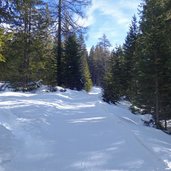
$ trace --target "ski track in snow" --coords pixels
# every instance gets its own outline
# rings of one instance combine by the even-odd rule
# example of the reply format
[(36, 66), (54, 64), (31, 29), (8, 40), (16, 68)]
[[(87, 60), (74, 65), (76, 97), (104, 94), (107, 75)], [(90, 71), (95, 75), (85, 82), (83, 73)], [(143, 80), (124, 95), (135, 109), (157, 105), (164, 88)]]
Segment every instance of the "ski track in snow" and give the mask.
[(0, 93), (0, 171), (160, 171), (171, 170), (171, 136), (165, 134), (161, 131), (153, 128), (143, 126), (140, 116), (132, 115), (128, 109), (128, 103), (121, 103), (116, 106), (107, 104), (101, 101), (101, 90), (98, 88), (94, 88), (89, 94), (83, 91), (80, 92), (68, 90), (66, 92), (48, 93), (39, 92), (34, 94), (28, 93), (6, 92)]

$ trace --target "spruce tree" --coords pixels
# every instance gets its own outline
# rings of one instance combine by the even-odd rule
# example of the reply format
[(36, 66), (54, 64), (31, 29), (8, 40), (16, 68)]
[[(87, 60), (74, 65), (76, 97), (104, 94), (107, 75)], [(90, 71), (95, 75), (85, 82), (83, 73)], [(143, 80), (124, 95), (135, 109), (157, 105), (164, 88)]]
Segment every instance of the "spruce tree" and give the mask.
[(81, 67), (82, 77), (82, 81), (84, 85), (83, 89), (84, 87), (84, 91), (85, 89), (88, 93), (91, 90), (92, 86), (92, 80), (91, 78), (90, 71), (88, 63), (88, 54), (84, 40), (83, 34), (82, 36), (81, 34), (79, 38), (79, 42), (81, 53)]
[(110, 62), (110, 66), (108, 72), (106, 72), (106, 74), (104, 78), (103, 85), (103, 97), (104, 101), (114, 103), (118, 102), (121, 98), (123, 96), (125, 96), (125, 88), (126, 90), (125, 81), (125, 73), (123, 60), (124, 56), (123, 55), (123, 51), (122, 47), (118, 47), (114, 50), (113, 50)]
[(95, 84), (96, 75), (95, 68), (96, 70), (96, 65), (94, 57), (95, 55), (95, 48), (93, 45), (90, 50), (90, 52), (88, 56), (88, 63), (90, 71), (90, 73), (93, 84)]
[[(57, 82), (59, 86), (61, 86), (63, 81), (62, 80), (62, 59), (63, 55), (62, 50), (62, 36), (67, 34), (66, 33), (72, 33), (81, 31), (83, 28), (83, 26), (79, 25), (77, 21), (76, 20), (77, 17), (74, 16), (77, 16), (83, 18), (85, 17), (84, 8), (90, 4), (90, 0), (58, 0), (57, 11), (57, 22), (58, 26), (57, 31), (57, 53), (56, 57), (57, 67)], [(66, 28), (66, 24), (67, 22), (67, 26)]]
[(16, 12), (17, 2), (19, 1), (15, 0), (1, 0), (0, 3), (0, 24), (4, 23), (7, 24), (7, 23), (10, 24), (14, 22), (15, 22), (15, 18)]
[(127, 96), (129, 100), (133, 101), (134, 97), (136, 94), (136, 62), (137, 60), (135, 55), (136, 43), (138, 36), (138, 29), (136, 16), (134, 14), (132, 21), (131, 26), (130, 24), (129, 32), (128, 32), (126, 37), (125, 42), (123, 45), (124, 55), (125, 74), (126, 76), (125, 81), (126, 87), (127, 87), (125, 91), (125, 95)]
[(109, 41), (105, 35), (103, 35), (102, 38), (99, 38), (99, 41), (97, 45), (96, 46), (91, 48), (89, 56), (89, 62), (90, 70), (92, 78), (93, 84), (97, 86), (102, 86), (103, 81), (106, 70), (107, 71), (109, 64), (110, 56), (110, 52), (109, 48), (111, 45)]
[(6, 33), (4, 28), (0, 28), (0, 62), (5, 62), (5, 58), (4, 49), (8, 42), (8, 40), (9, 42), (12, 37), (12, 33), (7, 33), (9, 32)]
[(48, 76), (45, 74), (48, 74), (47, 69), (47, 65), (53, 57), (53, 39), (50, 35), (49, 28), (50, 21), (50, 17), (48, 9), (48, 6), (41, 1), (33, 1), (30, 0), (26, 1), (17, 1), (17, 10), (15, 18), (17, 23), (9, 23), (13, 31), (12, 35), (13, 35), (4, 48), (4, 52), (6, 59), (6, 63), (2, 65), (3, 71), (7, 76), (3, 76), (4, 79), (15, 82), (19, 82), (26, 86), (27, 82), (32, 81), (38, 80), (40, 79), (47, 80)]
[(136, 42), (138, 42), (136, 50), (136, 55), (138, 56), (138, 60), (137, 64), (138, 72), (137, 82), (138, 86), (138, 91), (135, 103), (138, 106), (145, 109), (146, 111), (154, 114), (155, 120), (158, 127), (159, 125), (159, 121), (165, 118), (165, 113), (167, 113), (165, 109), (170, 106), (169, 99), (170, 98), (166, 98), (170, 91), (170, 84), (169, 78), (167, 74), (169, 70), (167, 66), (168, 64), (170, 53), (170, 48), (167, 31), (166, 6), (166, 1), (153, 0), (149, 0), (144, 2), (142, 13), (140, 26), (140, 30), (141, 34)]
[(81, 56), (80, 47), (77, 38), (75, 34), (68, 36), (68, 38), (65, 43), (65, 68), (64, 73), (65, 71), (64, 80), (65, 78), (64, 86), (66, 86), (68, 88), (79, 90), (83, 89), (83, 85), (81, 69), (80, 70), (81, 62)]
[(82, 79), (84, 86), (84, 91), (85, 89), (88, 93), (91, 89), (92, 87), (92, 82), (90, 73), (88, 64), (87, 59), (87, 58), (84, 54), (82, 57), (82, 66), (81, 64), (82, 72)]

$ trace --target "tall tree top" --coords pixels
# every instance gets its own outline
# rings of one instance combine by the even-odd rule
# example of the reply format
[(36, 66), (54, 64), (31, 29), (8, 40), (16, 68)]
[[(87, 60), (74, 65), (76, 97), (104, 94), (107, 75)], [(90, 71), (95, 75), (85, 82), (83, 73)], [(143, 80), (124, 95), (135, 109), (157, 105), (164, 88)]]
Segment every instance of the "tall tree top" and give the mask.
[(111, 43), (110, 42), (107, 38), (105, 34), (102, 34), (104, 35), (100, 38), (99, 39), (99, 44), (102, 48), (106, 50), (107, 49), (110, 47), (111, 47)]

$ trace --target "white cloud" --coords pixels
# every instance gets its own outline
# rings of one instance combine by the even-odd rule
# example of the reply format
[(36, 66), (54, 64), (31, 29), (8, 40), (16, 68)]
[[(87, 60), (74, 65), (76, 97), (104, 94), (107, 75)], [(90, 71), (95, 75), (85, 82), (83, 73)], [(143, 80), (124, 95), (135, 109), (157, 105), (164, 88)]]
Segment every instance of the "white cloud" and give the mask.
[(80, 18), (82, 17), (78, 18), (77, 23), (78, 24), (85, 27), (92, 25), (94, 22), (94, 18), (92, 13), (91, 15), (86, 17), (87, 18)]
[(131, 14), (126, 12), (133, 10), (134, 12), (138, 7), (139, 2), (140, 4), (140, 0), (92, 0), (92, 3), (90, 7), (86, 9), (86, 11), (87, 17), (82, 19), (83, 18), (79, 18), (77, 22), (81, 25), (87, 26), (91, 26), (95, 21), (95, 17), (94, 13), (96, 10), (100, 11), (103, 15), (110, 16), (114, 17), (113, 18), (118, 24), (123, 25), (128, 25), (130, 22), (130, 18), (129, 15)]
[(90, 8), (87, 13), (87, 25), (89, 25), (93, 24), (93, 21), (95, 21), (93, 14), (96, 11), (94, 10), (98, 10), (104, 15), (106, 15), (114, 17), (114, 21), (115, 19), (117, 23), (121, 25), (129, 24), (130, 22), (130, 18), (127, 16), (130, 15), (125, 12), (127, 10), (133, 10), (135, 11), (137, 9), (139, 2), (138, 0), (130, 0), (132, 1), (124, 0), (93, 0), (92, 2), (92, 6)]
[(84, 19), (84, 24), (90, 28), (89, 33), (89, 37), (87, 43), (88, 47), (92, 46), (92, 45), (97, 43), (99, 37), (100, 37), (105, 33), (113, 45), (114, 44), (119, 44), (123, 42), (127, 32), (129, 28), (129, 24), (131, 23), (132, 16), (137, 13), (137, 9), (139, 4), (141, 0), (92, 0), (92, 4), (90, 8), (87, 11), (87, 19)]
[(120, 6), (120, 8), (125, 8), (130, 9), (134, 10), (132, 9), (136, 10), (140, 2), (139, 0), (120, 0), (119, 4)]
[[(103, 14), (104, 15), (108, 16), (112, 16), (116, 23), (120, 24), (121, 25), (128, 26), (128, 25), (130, 22), (130, 13), (125, 12), (128, 10), (130, 11), (133, 10), (135, 11), (137, 9), (139, 2), (139, 0), (102, 0), (92, 0), (92, 5), (88, 8), (86, 14), (87, 12), (87, 18), (81, 19), (80, 17), (79, 22), (79, 23), (85, 26), (91, 26), (95, 21), (95, 17), (94, 12), (97, 10)], [(132, 17), (132, 14), (131, 15)]]
[(102, 37), (103, 34), (110, 35), (110, 38), (115, 38), (113, 37), (117, 36), (117, 33), (113, 28), (111, 32), (111, 25), (108, 24), (110, 23), (105, 22), (102, 26), (101, 24), (101, 28), (100, 26), (96, 31), (91, 37), (92, 38), (97, 40)]

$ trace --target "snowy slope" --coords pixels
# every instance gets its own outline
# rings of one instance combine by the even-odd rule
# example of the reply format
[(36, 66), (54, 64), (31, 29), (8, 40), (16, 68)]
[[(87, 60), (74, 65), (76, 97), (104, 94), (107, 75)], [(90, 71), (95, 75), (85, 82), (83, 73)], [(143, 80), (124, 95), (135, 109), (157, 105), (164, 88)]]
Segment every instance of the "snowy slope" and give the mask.
[(140, 117), (134, 115), (129, 112), (127, 102), (117, 106), (106, 104), (100, 100), (101, 92), (99, 88), (94, 88), (91, 93), (73, 91), (69, 90), (65, 92), (49, 93), (39, 92), (35, 94), (26, 93), (6, 92), (0, 93), (0, 171), (160, 171), (171, 170), (171, 136), (153, 128), (143, 126)]

